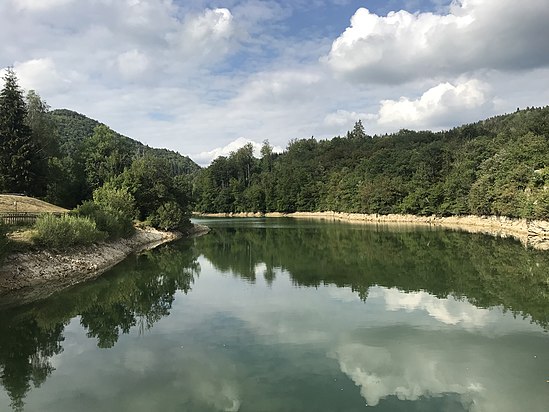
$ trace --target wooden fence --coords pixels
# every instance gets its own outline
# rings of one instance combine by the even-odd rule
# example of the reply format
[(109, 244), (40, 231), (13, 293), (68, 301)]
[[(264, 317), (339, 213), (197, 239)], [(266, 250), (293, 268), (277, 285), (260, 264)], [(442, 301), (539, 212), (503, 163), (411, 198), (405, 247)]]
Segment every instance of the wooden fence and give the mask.
[[(0, 212), (0, 218), (4, 224), (11, 225), (22, 225), (33, 224), (40, 215), (45, 213), (27, 212)], [(48, 214), (52, 214), (58, 216), (62, 215), (65, 213), (55, 212), (51, 212)]]

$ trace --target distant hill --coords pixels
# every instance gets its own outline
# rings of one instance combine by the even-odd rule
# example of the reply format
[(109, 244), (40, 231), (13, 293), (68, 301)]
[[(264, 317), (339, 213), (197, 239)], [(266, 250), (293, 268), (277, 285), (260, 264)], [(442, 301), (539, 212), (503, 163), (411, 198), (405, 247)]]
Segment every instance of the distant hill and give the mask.
[[(60, 148), (64, 155), (72, 156), (76, 153), (79, 146), (84, 140), (92, 136), (96, 127), (104, 124), (79, 113), (65, 109), (57, 109), (48, 113), (54, 121), (58, 131), (59, 137)], [(188, 157), (171, 150), (165, 149), (152, 148), (126, 136), (116, 133), (117, 137), (130, 147), (132, 147), (134, 152), (141, 155), (146, 154), (151, 154), (168, 160), (175, 173), (180, 174), (190, 174), (200, 170), (200, 167)]]
[(399, 213), (421, 215), (490, 215), (549, 220), (549, 106), (541, 108), (528, 108), (440, 132), (403, 130), (395, 133), (369, 136), (359, 120), (347, 135), (320, 141), (313, 139), (292, 140), (283, 154), (273, 153), (269, 147), (263, 147), (261, 159), (253, 158), (253, 147), (245, 147), (226, 157), (215, 159), (197, 178), (197, 202), (195, 210), (207, 212), (264, 212), (327, 211), (380, 214)]

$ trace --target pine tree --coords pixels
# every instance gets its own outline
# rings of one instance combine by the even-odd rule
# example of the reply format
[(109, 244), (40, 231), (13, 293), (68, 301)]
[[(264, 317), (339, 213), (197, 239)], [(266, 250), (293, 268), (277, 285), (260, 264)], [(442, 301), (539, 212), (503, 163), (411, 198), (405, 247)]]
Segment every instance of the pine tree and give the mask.
[(18, 85), (16, 75), (12, 68), (8, 68), (4, 77), (4, 86), (0, 93), (0, 190), (4, 192), (26, 193), (31, 194), (36, 191), (36, 182), (37, 174), (35, 170), (39, 163), (37, 158), (38, 150), (32, 138), (32, 129), (26, 124), (27, 109), (22, 91)]
[(358, 120), (355, 124), (353, 129), (352, 132), (350, 132), (351, 137), (358, 138), (365, 138), (366, 136), (365, 130), (361, 120)]

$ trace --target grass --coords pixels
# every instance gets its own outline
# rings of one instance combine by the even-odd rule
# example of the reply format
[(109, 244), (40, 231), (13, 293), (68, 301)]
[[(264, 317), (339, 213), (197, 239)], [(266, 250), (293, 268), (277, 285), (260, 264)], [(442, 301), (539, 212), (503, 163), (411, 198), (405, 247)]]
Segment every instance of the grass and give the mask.
[(36, 230), (26, 227), (19, 227), (17, 228), (11, 228), (11, 231), (7, 233), (7, 239), (9, 243), (9, 252), (25, 252), (34, 249), (35, 245), (33, 239)]
[(68, 210), (63, 208), (31, 197), (15, 195), (8, 195), (2, 194), (0, 197), (0, 212), (15, 212), (17, 207), (17, 212), (49, 213), (54, 212), (67, 212)]
[[(36, 231), (26, 225), (12, 226), (2, 225), (5, 233), (0, 239), (0, 259), (7, 254), (15, 252), (23, 252), (33, 248), (35, 245), (34, 238)], [(17, 212), (42, 213), (50, 213), (54, 212), (61, 213), (68, 212), (63, 208), (31, 197), (16, 195), (4, 194), (0, 194), (0, 213), (11, 212), (15, 212), (17, 203)]]
[(98, 230), (94, 221), (90, 218), (70, 215), (64, 215), (59, 217), (49, 214), (43, 214), (37, 220), (32, 235), (32, 239), (34, 243), (48, 249), (66, 249), (73, 246), (80, 245), (89, 245), (97, 241), (106, 239), (107, 234)]

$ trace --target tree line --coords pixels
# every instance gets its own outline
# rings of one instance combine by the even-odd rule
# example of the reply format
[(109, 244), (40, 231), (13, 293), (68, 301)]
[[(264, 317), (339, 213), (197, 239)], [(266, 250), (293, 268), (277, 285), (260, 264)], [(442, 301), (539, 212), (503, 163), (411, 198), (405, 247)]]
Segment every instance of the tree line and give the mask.
[[(159, 227), (172, 228), (187, 223), (191, 210), (202, 212), (266, 212), (333, 211), (382, 214), (403, 213), (422, 215), (497, 215), (534, 219), (549, 219), (549, 193), (546, 182), (549, 178), (549, 107), (526, 109), (440, 132), (403, 130), (392, 134), (368, 136), (360, 119), (346, 135), (324, 140), (311, 138), (291, 140), (283, 153), (275, 153), (268, 141), (264, 142), (259, 157), (254, 156), (253, 146), (249, 144), (227, 156), (217, 157), (208, 168), (201, 169), (188, 158), (164, 149), (153, 149), (115, 132), (105, 125), (69, 110), (50, 110), (37, 93), (31, 90), (25, 96), (19, 87), (14, 70), (8, 69), (0, 96), (0, 191), (28, 194), (71, 209), (95, 197), (112, 200), (120, 205), (127, 197), (135, 207), (132, 217), (148, 221)], [(123, 191), (111, 196), (108, 191)]]
[(306, 139), (292, 140), (282, 154), (274, 153), (268, 141), (264, 142), (259, 159), (254, 157), (252, 144), (247, 145), (227, 156), (217, 157), (210, 166), (198, 173), (194, 181), (193, 194), (196, 200), (195, 209), (202, 212), (269, 212), (332, 211), (379, 214), (402, 213), (421, 215), (497, 215), (533, 219), (549, 219), (549, 143), (549, 107), (527, 109), (439, 132), (403, 130), (392, 134), (368, 136), (360, 120), (346, 135), (327, 140)]

